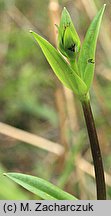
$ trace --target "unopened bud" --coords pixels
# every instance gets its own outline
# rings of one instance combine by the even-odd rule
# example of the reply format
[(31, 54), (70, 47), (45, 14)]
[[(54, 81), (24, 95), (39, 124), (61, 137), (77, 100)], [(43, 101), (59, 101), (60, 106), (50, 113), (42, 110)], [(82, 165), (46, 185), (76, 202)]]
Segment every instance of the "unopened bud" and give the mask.
[(78, 35), (75, 29), (70, 16), (67, 10), (65, 9), (67, 8), (64, 8), (62, 14), (61, 20), (60, 22), (60, 26), (58, 28), (59, 31), (58, 36), (58, 47), (61, 53), (69, 59), (75, 59), (78, 54), (80, 50), (80, 40)]

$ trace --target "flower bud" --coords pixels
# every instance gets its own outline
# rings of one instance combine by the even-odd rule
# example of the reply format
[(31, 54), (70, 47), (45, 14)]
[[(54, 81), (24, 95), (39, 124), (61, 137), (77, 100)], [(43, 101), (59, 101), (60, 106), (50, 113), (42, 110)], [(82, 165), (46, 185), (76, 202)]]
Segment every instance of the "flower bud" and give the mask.
[(61, 20), (60, 22), (60, 26), (58, 28), (59, 32), (58, 30), (58, 47), (61, 53), (66, 57), (71, 60), (76, 58), (76, 57), (78, 54), (80, 50), (80, 40), (78, 35), (75, 29), (70, 16), (67, 10), (65, 9), (67, 8), (64, 8), (62, 14)]

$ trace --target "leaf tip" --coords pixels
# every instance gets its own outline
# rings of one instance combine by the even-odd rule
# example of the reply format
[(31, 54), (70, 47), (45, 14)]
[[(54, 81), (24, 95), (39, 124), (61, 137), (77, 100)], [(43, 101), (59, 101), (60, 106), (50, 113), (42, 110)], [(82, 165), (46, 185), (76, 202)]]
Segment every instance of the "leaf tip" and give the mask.
[(31, 33), (33, 33), (33, 31), (31, 30), (28, 31)]
[(59, 27), (56, 23), (55, 25), (58, 30), (59, 30)]
[(38, 40), (40, 36), (36, 33), (34, 31), (30, 30), (29, 32), (33, 35), (33, 36), (38, 42), (37, 38)]
[(106, 6), (106, 4), (104, 4), (103, 7), (103, 12), (105, 10)]
[(65, 16), (68, 15), (68, 12), (65, 6), (63, 9), (63, 12), (62, 12)]

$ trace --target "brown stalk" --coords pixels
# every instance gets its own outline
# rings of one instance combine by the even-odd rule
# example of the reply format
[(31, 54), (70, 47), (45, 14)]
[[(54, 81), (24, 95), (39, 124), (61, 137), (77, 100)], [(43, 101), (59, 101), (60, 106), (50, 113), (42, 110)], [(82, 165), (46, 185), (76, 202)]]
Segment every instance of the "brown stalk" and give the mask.
[(97, 193), (97, 199), (100, 200), (106, 200), (106, 190), (105, 181), (103, 165), (101, 153), (99, 145), (99, 143), (97, 135), (96, 129), (92, 112), (91, 106), (89, 101), (84, 101), (83, 103), (82, 101), (82, 106), (86, 123), (88, 133), (90, 142), (91, 149), (93, 160), (95, 172), (96, 185)]

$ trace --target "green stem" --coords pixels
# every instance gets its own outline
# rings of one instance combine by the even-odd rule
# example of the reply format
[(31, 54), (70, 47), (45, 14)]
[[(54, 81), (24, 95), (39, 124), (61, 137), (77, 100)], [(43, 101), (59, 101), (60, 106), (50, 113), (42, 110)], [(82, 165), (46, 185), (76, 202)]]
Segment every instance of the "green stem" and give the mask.
[(90, 143), (92, 154), (94, 166), (95, 172), (96, 185), (97, 191), (97, 200), (106, 200), (106, 190), (104, 174), (103, 164), (101, 154), (100, 148), (95, 125), (93, 116), (89, 100), (85, 100), (87, 101), (82, 101), (82, 106), (86, 123), (87, 127), (87, 129), (89, 137)]

